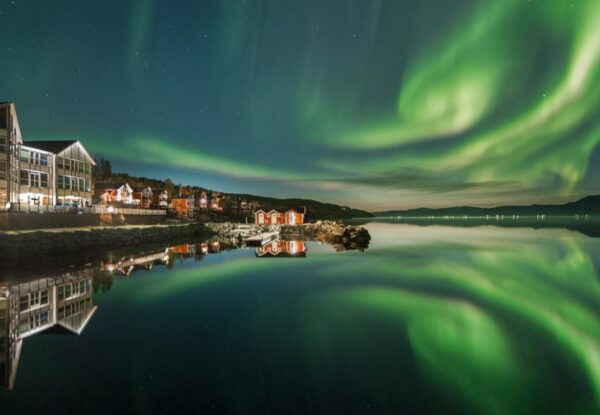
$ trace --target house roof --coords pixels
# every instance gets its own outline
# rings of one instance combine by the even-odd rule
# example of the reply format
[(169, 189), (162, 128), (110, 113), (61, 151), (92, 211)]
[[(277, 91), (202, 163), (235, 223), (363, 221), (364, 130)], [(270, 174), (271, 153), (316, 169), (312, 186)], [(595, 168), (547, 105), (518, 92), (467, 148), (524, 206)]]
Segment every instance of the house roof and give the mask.
[(56, 141), (24, 141), (23, 144), (30, 147), (36, 148), (56, 154), (60, 153), (78, 141), (76, 140), (60, 140)]
[(71, 146), (77, 143), (94, 166), (97, 165), (95, 161), (80, 142), (77, 140), (49, 140), (47, 141), (24, 141), (23, 144), (30, 147), (36, 148), (56, 154), (58, 154), (65, 150)]

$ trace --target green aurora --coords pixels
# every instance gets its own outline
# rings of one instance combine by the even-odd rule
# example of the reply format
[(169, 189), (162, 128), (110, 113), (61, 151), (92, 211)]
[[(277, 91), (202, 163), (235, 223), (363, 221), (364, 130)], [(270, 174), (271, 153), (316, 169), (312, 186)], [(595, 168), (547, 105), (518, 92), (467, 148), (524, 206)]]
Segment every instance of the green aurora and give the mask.
[[(128, 300), (133, 295), (140, 304), (160, 304), (182, 295), (202, 296), (248, 283), (261, 292), (260, 296), (247, 298), (244, 319), (257, 326), (250, 336), (269, 340), (273, 353), (280, 353), (290, 324), (294, 327), (295, 357), (309, 371), (311, 379), (324, 385), (337, 383), (339, 374), (334, 369), (339, 345), (347, 345), (341, 362), (353, 362), (352, 367), (366, 378), (359, 384), (370, 384), (368, 393), (384, 402), (391, 398), (384, 393), (390, 375), (400, 386), (406, 373), (375, 375), (373, 367), (392, 365), (390, 371), (400, 370), (394, 356), (414, 359), (419, 381), (431, 386), (433, 400), (458, 401), (458, 408), (474, 413), (542, 413), (568, 407), (572, 413), (595, 413), (600, 407), (600, 290), (596, 265), (600, 259), (597, 240), (559, 229), (533, 232), (529, 229), (424, 227), (372, 222), (369, 227), (376, 238), (366, 254), (310, 252), (310, 261), (261, 261), (246, 257), (203, 265), (199, 268), (164, 271), (163, 277), (149, 280), (132, 292), (126, 289), (122, 293)], [(241, 299), (226, 297), (220, 301), (238, 303)], [(407, 349), (393, 350), (405, 342)], [(284, 357), (276, 355), (274, 361), (285, 361)], [(294, 262), (294, 272), (290, 274), (290, 262)], [(549, 368), (561, 365), (555, 372)]]
[(137, 0), (124, 7), (119, 4), (59, 1), (54, 3), (0, 2), (0, 58), (5, 74), (0, 83), (5, 99), (16, 102), (26, 139), (80, 138), (95, 156), (109, 157), (118, 170), (230, 191), (317, 198), (374, 210), (462, 204), (491, 205), (502, 203), (560, 202), (598, 191), (600, 123), (597, 116), (600, 110), (600, 39), (596, 27), (600, 17), (600, 4), (594, 0), (527, 1), (523, 0), (395, 1), (278, 1), (182, 2), (174, 6), (162, 0)]

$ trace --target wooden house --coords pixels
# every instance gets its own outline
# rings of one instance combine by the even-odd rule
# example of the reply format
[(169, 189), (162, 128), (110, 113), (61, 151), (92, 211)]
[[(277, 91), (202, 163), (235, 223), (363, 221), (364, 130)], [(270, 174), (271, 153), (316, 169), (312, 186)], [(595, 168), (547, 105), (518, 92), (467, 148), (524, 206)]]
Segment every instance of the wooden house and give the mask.
[(169, 196), (167, 190), (162, 190), (154, 189), (153, 194), (152, 207), (156, 208), (165, 209), (168, 207), (168, 202)]
[(213, 193), (210, 199), (210, 209), (216, 211), (223, 211), (223, 204), (224, 198), (222, 194), (217, 193)]
[(200, 209), (208, 209), (209, 203), (209, 199), (206, 193), (207, 192), (201, 192), (198, 196), (198, 206), (196, 206)]
[(134, 189), (132, 196), (133, 200), (133, 204), (141, 208), (147, 209), (152, 207), (153, 202), (154, 198), (154, 191), (149, 187), (144, 188), (138, 188)]
[(171, 209), (175, 212), (177, 216), (191, 219), (193, 218), (194, 202), (194, 198), (193, 194), (188, 196), (180, 196), (176, 197), (171, 200)]
[(134, 205), (134, 190), (126, 183), (118, 187), (111, 183), (99, 183), (95, 185), (94, 194), (94, 203), (111, 204), (117, 202), (130, 205)]
[(267, 212), (261, 209), (254, 212), (255, 218), (255, 223), (261, 225), (298, 225), (304, 223), (305, 209), (303, 208), (292, 208), (281, 212), (274, 209)]

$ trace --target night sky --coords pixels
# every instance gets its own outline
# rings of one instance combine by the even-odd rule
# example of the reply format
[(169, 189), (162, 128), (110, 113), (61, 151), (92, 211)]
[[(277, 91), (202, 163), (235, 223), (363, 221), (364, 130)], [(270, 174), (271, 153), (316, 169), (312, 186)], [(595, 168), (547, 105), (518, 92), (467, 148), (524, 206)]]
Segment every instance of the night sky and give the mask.
[(485, 206), (497, 204), (564, 201), (600, 191), (600, 0), (386, 0), (108, 1), (14, 1), (0, 1), (0, 101), (15, 101), (24, 139), (79, 139), (96, 158), (110, 158), (115, 170), (225, 191), (314, 198), (372, 210), (470, 204)]

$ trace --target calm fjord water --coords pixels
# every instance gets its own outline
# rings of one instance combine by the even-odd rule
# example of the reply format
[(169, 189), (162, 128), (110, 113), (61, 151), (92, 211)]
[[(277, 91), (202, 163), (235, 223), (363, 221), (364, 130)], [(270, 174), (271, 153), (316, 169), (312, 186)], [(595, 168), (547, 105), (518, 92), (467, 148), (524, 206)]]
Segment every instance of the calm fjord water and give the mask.
[(600, 409), (600, 239), (563, 229), (428, 226), (375, 222), (367, 224), (373, 240), (366, 252), (334, 252), (331, 247), (308, 243), (306, 258), (258, 258), (253, 250), (240, 249), (203, 257), (202, 261), (187, 260), (119, 276), (97, 288), (92, 297), (97, 309), (79, 336), (39, 333), (23, 340), (13, 389), (0, 391), (0, 410), (3, 414), (43, 412), (48, 413), (164, 413), (175, 412), (248, 414), (481, 413), (597, 413)]

